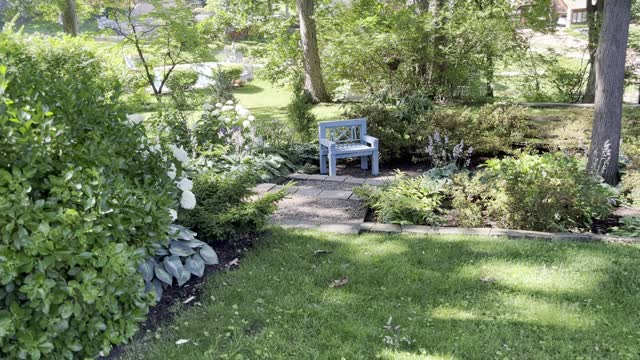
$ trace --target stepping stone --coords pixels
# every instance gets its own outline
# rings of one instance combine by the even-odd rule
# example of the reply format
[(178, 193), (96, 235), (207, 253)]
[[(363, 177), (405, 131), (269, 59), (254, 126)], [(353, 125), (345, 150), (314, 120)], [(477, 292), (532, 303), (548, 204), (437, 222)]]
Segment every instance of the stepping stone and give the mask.
[(324, 199), (336, 199), (347, 200), (352, 194), (353, 193), (349, 191), (327, 190), (323, 190), (318, 196), (319, 198)]
[(307, 188), (301, 188), (296, 192), (296, 196), (309, 197), (317, 197), (322, 191), (321, 189)]
[(324, 181), (328, 176), (326, 175), (320, 175), (314, 174), (316, 175), (309, 175), (307, 179), (308, 180)]
[(355, 224), (341, 224), (335, 223), (337, 224), (321, 224), (318, 229), (319, 231), (335, 233), (342, 234), (357, 234), (359, 231), (359, 225)]
[(347, 176), (328, 176), (325, 180), (325, 181), (338, 182), (344, 182), (347, 178)]
[(344, 182), (346, 183), (357, 184), (363, 184), (365, 181), (365, 179), (361, 178), (357, 178), (349, 176), (349, 177), (346, 178)]
[(365, 184), (375, 186), (380, 186), (384, 184), (384, 182), (383, 180), (375, 179), (366, 179), (365, 182)]
[(349, 200), (359, 201), (363, 201), (364, 200), (363, 198), (359, 196), (354, 193), (352, 193), (352, 194), (349, 198)]
[(287, 176), (287, 178), (291, 179), (300, 180), (304, 180), (308, 179), (309, 175), (307, 174), (294, 173)]

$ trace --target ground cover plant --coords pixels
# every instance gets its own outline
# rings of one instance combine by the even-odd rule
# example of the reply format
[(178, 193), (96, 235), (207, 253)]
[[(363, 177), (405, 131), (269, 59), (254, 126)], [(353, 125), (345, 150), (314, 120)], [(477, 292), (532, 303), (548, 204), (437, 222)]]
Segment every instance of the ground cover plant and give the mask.
[(628, 246), (566, 242), (516, 241), (503, 238), (366, 235), (358, 236), (333, 235), (307, 231), (274, 230), (273, 234), (240, 262), (240, 269), (210, 279), (197, 307), (183, 310), (173, 324), (147, 336), (130, 348), (123, 359), (171, 359), (185, 356), (193, 359), (238, 358), (456, 359), (519, 358), (565, 359), (570, 357), (631, 359), (637, 357), (640, 305), (637, 263), (640, 259), (640, 250), (637, 245)]

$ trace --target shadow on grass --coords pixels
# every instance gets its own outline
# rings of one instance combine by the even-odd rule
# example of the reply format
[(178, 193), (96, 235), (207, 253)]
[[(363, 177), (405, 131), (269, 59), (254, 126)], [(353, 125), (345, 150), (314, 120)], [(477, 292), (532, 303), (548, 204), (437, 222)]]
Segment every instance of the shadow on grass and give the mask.
[[(242, 261), (240, 270), (209, 279), (202, 307), (189, 310), (176, 321), (175, 327), (147, 345), (139, 344), (131, 354), (136, 358), (171, 359), (181, 355), (196, 359), (215, 358), (221, 354), (246, 358), (327, 359), (368, 359), (378, 357), (388, 359), (469, 359), (508, 358), (546, 359), (587, 358), (634, 358), (640, 347), (640, 271), (637, 266), (640, 260), (638, 247), (479, 238), (384, 236), (344, 236), (274, 229), (273, 233)], [(188, 338), (197, 345), (179, 347), (173, 344), (180, 338)], [(349, 279), (345, 286), (332, 288), (328, 285), (341, 277)]]

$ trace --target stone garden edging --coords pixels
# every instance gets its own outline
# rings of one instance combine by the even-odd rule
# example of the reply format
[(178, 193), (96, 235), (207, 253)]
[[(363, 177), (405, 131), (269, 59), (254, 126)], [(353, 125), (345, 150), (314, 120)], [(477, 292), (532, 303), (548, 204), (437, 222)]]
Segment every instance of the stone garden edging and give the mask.
[(323, 232), (346, 234), (379, 233), (390, 234), (433, 235), (487, 236), (488, 237), (504, 237), (516, 239), (536, 239), (558, 241), (598, 242), (627, 244), (634, 243), (640, 243), (640, 238), (593, 234), (587, 233), (558, 233), (492, 228), (476, 228), (442, 227), (435, 228), (430, 226), (416, 225), (408, 225), (388, 224), (368, 222), (364, 222), (360, 224), (324, 224), (300, 223), (293, 225), (278, 225), (286, 228), (311, 229)]

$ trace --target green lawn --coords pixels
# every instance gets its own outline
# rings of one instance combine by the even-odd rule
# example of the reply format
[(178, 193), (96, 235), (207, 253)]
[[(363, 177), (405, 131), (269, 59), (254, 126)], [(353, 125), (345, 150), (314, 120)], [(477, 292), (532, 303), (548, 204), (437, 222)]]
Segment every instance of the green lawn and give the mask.
[[(275, 229), (240, 261), (240, 270), (216, 274), (207, 279), (204, 293), (197, 301), (201, 304), (188, 309), (174, 308), (178, 313), (173, 323), (131, 345), (125, 358), (138, 359), (402, 359), (639, 359), (640, 350), (640, 246), (514, 240), (474, 237), (425, 237), (369, 235), (351, 236)], [(331, 281), (348, 277), (348, 284), (330, 289)], [(178, 339), (188, 339), (187, 344), (175, 345)], [(318, 249), (329, 252), (313, 255)]]
[[(290, 101), (292, 94), (290, 90), (286, 88), (276, 86), (267, 81), (259, 78), (247, 83), (244, 87), (236, 89), (234, 93), (240, 104), (246, 107), (260, 120), (269, 120), (273, 119), (286, 120), (287, 106)], [(342, 119), (342, 111), (339, 104), (319, 104), (314, 106), (313, 111), (319, 121)]]

